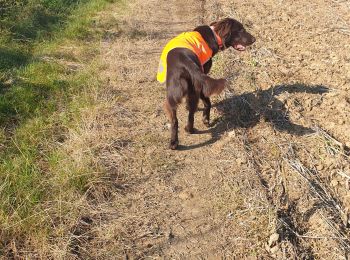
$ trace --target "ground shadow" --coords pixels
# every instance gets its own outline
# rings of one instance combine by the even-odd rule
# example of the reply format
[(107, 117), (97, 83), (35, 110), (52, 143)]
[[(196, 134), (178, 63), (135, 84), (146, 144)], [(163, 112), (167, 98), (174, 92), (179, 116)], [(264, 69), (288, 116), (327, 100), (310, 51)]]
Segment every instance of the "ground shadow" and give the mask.
[(49, 98), (60, 91), (67, 91), (69, 87), (68, 81), (63, 80), (53, 80), (45, 84), (36, 84), (24, 79), (18, 79), (16, 83), (16, 87), (6, 92), (2, 93), (0, 88), (0, 126), (5, 129), (12, 129), (22, 122), (33, 117), (38, 113), (42, 114), (44, 112), (39, 112), (39, 108), (47, 111), (55, 107), (55, 102)]
[(16, 74), (16, 70), (27, 65), (32, 59), (32, 54), (35, 43), (45, 40), (50, 40), (54, 34), (66, 26), (66, 22), (69, 18), (69, 14), (76, 8), (81, 1), (77, 0), (69, 1), (21, 1), (25, 2), (20, 5), (20, 1), (0, 1), (0, 19), (1, 23), (0, 28), (1, 33), (0, 36), (0, 94), (2, 94), (11, 86)]
[[(68, 19), (74, 8), (78, 7), (79, 3), (88, 1), (71, 0), (69, 1), (34, 1), (30, 2), (24, 1), (25, 3), (21, 4), (11, 3), (13, 1), (8, 1), (8, 2), (0, 14), (0, 18), (2, 18), (2, 27), (12, 33), (11, 37), (16, 39), (18, 41), (22, 41), (26, 42), (49, 36), (51, 36), (51, 33), (60, 29), (58, 26), (64, 25), (65, 21)], [(1, 3), (0, 8), (1, 10)]]
[(18, 50), (7, 48), (0, 46), (0, 72), (4, 72), (13, 68), (17, 68), (27, 63), (30, 57), (28, 53), (21, 50)]
[(10, 78), (9, 75), (13, 73), (13, 70), (18, 68), (27, 64), (31, 57), (31, 55), (27, 52), (19, 49), (11, 48), (7, 48), (3, 46), (0, 46), (0, 94), (4, 94), (3, 93), (7, 88), (11, 84), (6, 84), (6, 82)]
[(280, 85), (272, 87), (266, 90), (260, 90), (231, 97), (222, 101), (215, 105), (219, 112), (222, 116), (212, 123), (212, 128), (202, 131), (197, 131), (198, 134), (207, 133), (211, 133), (212, 138), (203, 143), (189, 146), (180, 145), (179, 150), (187, 150), (202, 147), (213, 143), (220, 139), (223, 133), (238, 128), (249, 128), (253, 127), (262, 120), (270, 122), (277, 131), (286, 132), (290, 134), (300, 136), (314, 132), (314, 130), (304, 126), (295, 124), (290, 121), (289, 114), (285, 104), (276, 98), (279, 95), (286, 92), (291, 93), (323, 94), (329, 92), (329, 88), (321, 85), (311, 86), (303, 84), (294, 84), (292, 85)]

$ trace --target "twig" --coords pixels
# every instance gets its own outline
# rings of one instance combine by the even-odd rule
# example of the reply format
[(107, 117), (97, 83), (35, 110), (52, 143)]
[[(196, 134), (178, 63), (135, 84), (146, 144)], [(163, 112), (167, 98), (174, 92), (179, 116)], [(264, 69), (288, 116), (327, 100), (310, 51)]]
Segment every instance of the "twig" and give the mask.
[(350, 176), (345, 173), (341, 171), (337, 171), (337, 173), (341, 176), (346, 178), (350, 180)]
[(350, 250), (350, 245), (348, 241), (349, 241), (347, 237), (346, 237), (330, 222), (328, 218), (326, 218), (320, 211), (320, 215), (321, 215), (323, 219), (328, 225), (332, 230), (335, 233), (339, 236), (339, 239), (344, 248), (347, 248), (345, 249)]
[(316, 132), (323, 136), (329, 141), (331, 141), (337, 145), (342, 148), (344, 145), (340, 142), (327, 133), (326, 131), (321, 128), (317, 126), (315, 126), (314, 129)]
[(287, 162), (291, 167), (293, 169), (308, 182), (309, 186), (317, 196), (321, 200), (332, 209), (336, 208), (339, 213), (344, 214), (344, 213), (341, 209), (341, 208), (327, 191), (318, 181), (313, 178), (311, 172), (305, 167), (304, 167), (300, 161), (296, 160), (285, 159)]

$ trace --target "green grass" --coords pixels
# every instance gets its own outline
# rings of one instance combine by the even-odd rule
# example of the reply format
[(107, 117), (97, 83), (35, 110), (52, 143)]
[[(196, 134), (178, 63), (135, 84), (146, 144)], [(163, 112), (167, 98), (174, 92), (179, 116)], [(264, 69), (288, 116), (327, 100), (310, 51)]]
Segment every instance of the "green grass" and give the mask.
[[(88, 184), (99, 170), (95, 167), (77, 165), (65, 154), (58, 149), (69, 129), (77, 128), (81, 118), (80, 111), (94, 105), (90, 93), (99, 88), (100, 82), (98, 78), (98, 63), (95, 59), (98, 52), (97, 45), (103, 33), (94, 20), (94, 16), (114, 0), (28, 0), (26, 1), (6, 1), (9, 12), (0, 14), (1, 23), (0, 50), (0, 215), (0, 255), (5, 254), (9, 243), (16, 241), (35, 249), (34, 240), (46, 241), (55, 236), (53, 225), (53, 216), (57, 210), (74, 212), (74, 208), (68, 206), (63, 209), (58, 202), (58, 198), (69, 203), (73, 202), (87, 190)], [(84, 65), (82, 69), (72, 70), (66, 63), (75, 62)], [(76, 49), (76, 53), (69, 50)], [(4, 3), (0, 1), (0, 7)]]

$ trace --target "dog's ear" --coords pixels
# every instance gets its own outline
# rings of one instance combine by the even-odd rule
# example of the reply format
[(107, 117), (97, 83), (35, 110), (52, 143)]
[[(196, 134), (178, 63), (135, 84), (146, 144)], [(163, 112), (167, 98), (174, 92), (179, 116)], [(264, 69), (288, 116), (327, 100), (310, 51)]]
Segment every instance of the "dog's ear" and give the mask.
[(226, 18), (219, 21), (216, 21), (211, 24), (211, 26), (213, 26), (216, 33), (221, 37), (223, 42), (225, 46), (230, 46), (232, 39), (232, 35), (234, 24), (234, 20), (229, 18)]

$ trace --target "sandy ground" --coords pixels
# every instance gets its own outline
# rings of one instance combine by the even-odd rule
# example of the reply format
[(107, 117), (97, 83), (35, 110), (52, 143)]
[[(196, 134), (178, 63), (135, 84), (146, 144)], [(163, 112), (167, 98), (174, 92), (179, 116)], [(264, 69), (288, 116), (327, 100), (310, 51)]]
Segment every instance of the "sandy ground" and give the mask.
[[(84, 228), (88, 238), (80, 241), (74, 252), (79, 258), (118, 259), (182, 259), (195, 258), (206, 259), (219, 258), (336, 259), (347, 259), (350, 248), (348, 215), (350, 208), (349, 130), (350, 40), (350, 10), (348, 1), (281, 1), (275, 0), (255, 1), (138, 0), (126, 4), (128, 9), (120, 14), (120, 6), (105, 13), (114, 15), (115, 21), (107, 38), (101, 44), (105, 67), (102, 73), (109, 85), (106, 101), (112, 104), (110, 110), (102, 112), (96, 123), (114, 131), (114, 141), (99, 146), (96, 155), (109, 174), (110, 185), (100, 203), (100, 211), (91, 215)], [(165, 88), (156, 82), (155, 75), (161, 51), (167, 40), (178, 33), (226, 16), (237, 18), (256, 36), (258, 42), (245, 54), (230, 50), (217, 55), (212, 73), (213, 77), (226, 77), (230, 79), (230, 87), (219, 97), (215, 99), (212, 115), (213, 126), (208, 129), (200, 122), (198, 112), (195, 123), (200, 133), (188, 136), (183, 130), (187, 116), (184, 107), (180, 108), (180, 151), (168, 150), (169, 135), (166, 118), (162, 110)]]

